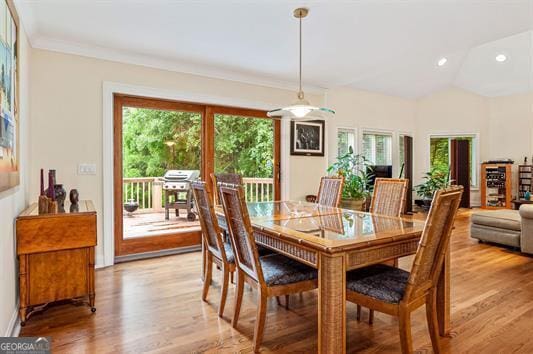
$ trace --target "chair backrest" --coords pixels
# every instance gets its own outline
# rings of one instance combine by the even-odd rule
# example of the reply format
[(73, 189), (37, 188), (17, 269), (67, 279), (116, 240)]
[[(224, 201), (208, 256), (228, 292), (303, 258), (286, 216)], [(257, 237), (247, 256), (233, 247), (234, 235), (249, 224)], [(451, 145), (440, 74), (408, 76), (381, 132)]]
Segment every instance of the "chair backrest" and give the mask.
[(344, 181), (344, 177), (342, 176), (335, 177), (331, 176), (327, 176), (321, 178), (319, 190), (318, 195), (316, 201), (317, 204), (333, 207), (338, 207), (340, 203)]
[(213, 205), (212, 193), (208, 183), (201, 181), (193, 181), (191, 185), (201, 226), (204, 243), (209, 249), (221, 258), (224, 262), (227, 260), (220, 229), (219, 230), (218, 220), (215, 213)]
[(237, 185), (218, 183), (219, 189), (231, 239), (236, 256), (236, 263), (239, 268), (260, 283), (264, 283), (264, 280), (254, 236), (246, 203), (242, 185)]
[(449, 243), (452, 230), (455, 218), (461, 199), (463, 191), (463, 186), (454, 186), (446, 189), (440, 190), (435, 193), (413, 264), (404, 296), (404, 299), (414, 298), (423, 294), (429, 289), (437, 285), (438, 280)]
[(373, 196), (371, 201), (370, 210), (371, 213), (399, 217), (404, 210), (405, 206), (408, 181), (407, 179), (379, 178), (375, 179)]
[(218, 183), (224, 183), (238, 185), (243, 185), (243, 180), (242, 175), (234, 173), (211, 173), (211, 177), (213, 184), (214, 190), (216, 190), (216, 199), (215, 203), (220, 206), (222, 203), (220, 192), (218, 187)]

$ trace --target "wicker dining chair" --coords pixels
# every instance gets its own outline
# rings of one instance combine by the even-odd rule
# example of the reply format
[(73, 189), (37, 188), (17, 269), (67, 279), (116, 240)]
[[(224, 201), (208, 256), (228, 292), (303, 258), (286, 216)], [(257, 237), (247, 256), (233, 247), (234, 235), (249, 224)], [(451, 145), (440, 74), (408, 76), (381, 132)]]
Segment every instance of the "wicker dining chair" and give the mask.
[(242, 175), (234, 173), (211, 173), (211, 177), (213, 184), (214, 189), (217, 191), (216, 195), (216, 199), (215, 203), (220, 206), (222, 203), (219, 189), (218, 188), (218, 183), (225, 183), (237, 185), (243, 185), (243, 179)]
[(230, 273), (233, 279), (233, 274), (236, 270), (235, 257), (230, 244), (224, 242), (221, 233), (216, 215), (214, 210), (211, 190), (208, 183), (201, 181), (196, 181), (191, 183), (193, 193), (201, 226), (203, 242), (205, 249), (205, 266), (204, 281), (202, 295), (202, 300), (206, 301), (210, 284), (212, 279), (212, 267), (213, 261), (223, 272), (221, 294), (218, 315), (222, 317), (224, 311), (228, 289), (228, 282)]
[(232, 325), (235, 329), (238, 322), (242, 300), (245, 281), (256, 288), (258, 292), (257, 316), (255, 323), (253, 346), (254, 351), (258, 351), (262, 341), (266, 317), (267, 301), (269, 297), (286, 295), (316, 289), (318, 284), (316, 270), (301, 263), (279, 254), (274, 254), (262, 257), (259, 256), (245, 200), (244, 192), (241, 186), (225, 184), (219, 184), (224, 210), (228, 224), (231, 239), (236, 256), (237, 272), (237, 287)]
[(373, 196), (371, 200), (370, 211), (371, 213), (399, 217), (404, 212), (407, 193), (408, 179), (378, 178), (375, 179)]
[[(406, 179), (380, 178), (375, 178), (373, 195), (369, 211), (371, 213), (396, 217), (400, 217), (405, 208), (408, 180)], [(373, 324), (374, 315), (374, 311), (370, 309), (369, 316), (369, 324)], [(360, 320), (361, 316), (361, 306), (357, 304), (357, 320)], [(398, 259), (394, 260), (394, 265), (398, 267)]]
[(322, 205), (334, 207), (338, 207), (340, 203), (344, 181), (344, 177), (342, 176), (335, 177), (331, 176), (326, 176), (321, 178), (318, 195), (317, 194), (316, 203)]
[(455, 217), (460, 203), (463, 190), (463, 186), (455, 186), (435, 192), (432, 204), (410, 272), (384, 264), (375, 265), (347, 272), (346, 283), (346, 297), (348, 301), (361, 305), (380, 312), (399, 317), (399, 328), (402, 353), (412, 353), (412, 345), (410, 315), (412, 311), (425, 304), (429, 331), (434, 352), (440, 353), (439, 337), (436, 304), (437, 285), (446, 253), (448, 249)]

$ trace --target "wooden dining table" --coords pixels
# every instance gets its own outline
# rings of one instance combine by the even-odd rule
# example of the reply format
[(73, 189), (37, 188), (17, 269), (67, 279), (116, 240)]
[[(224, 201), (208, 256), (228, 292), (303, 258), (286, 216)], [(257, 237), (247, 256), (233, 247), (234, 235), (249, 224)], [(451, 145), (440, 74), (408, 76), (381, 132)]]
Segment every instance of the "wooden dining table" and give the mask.
[[(256, 243), (317, 269), (319, 282), (318, 291), (318, 353), (346, 353), (346, 272), (355, 269), (370, 265), (389, 261), (416, 253), (424, 225), (423, 222), (397, 217), (392, 217), (331, 207), (311, 203), (295, 201), (277, 201), (273, 202), (253, 202), (247, 204), (249, 213), (254, 230)], [(440, 335), (448, 335), (450, 322), (449, 249), (439, 281), (437, 308)], [(227, 229), (223, 209), (217, 206), (216, 211), (221, 229)]]

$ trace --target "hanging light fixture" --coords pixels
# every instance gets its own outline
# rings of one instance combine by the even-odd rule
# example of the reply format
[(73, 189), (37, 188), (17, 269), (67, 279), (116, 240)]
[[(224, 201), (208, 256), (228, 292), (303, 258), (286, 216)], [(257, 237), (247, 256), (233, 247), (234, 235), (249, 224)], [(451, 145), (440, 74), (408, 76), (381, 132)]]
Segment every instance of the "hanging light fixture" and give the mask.
[(309, 101), (305, 99), (303, 90), (302, 89), (302, 19), (308, 15), (309, 10), (306, 8), (296, 8), (293, 13), (295, 18), (299, 19), (299, 90), (297, 94), (297, 101), (289, 106), (270, 111), (266, 114), (270, 117), (285, 119), (302, 120), (306, 120), (320, 118), (325, 118), (336, 113), (332, 110), (327, 108), (322, 108), (311, 105)]

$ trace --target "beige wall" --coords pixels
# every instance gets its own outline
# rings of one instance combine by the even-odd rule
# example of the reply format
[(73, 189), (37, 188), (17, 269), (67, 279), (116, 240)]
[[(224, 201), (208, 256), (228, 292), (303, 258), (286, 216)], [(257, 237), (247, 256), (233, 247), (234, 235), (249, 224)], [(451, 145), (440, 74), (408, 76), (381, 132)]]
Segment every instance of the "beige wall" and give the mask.
[[(515, 160), (514, 172), (525, 156), (531, 159), (531, 153), (533, 117), (531, 111), (531, 106), (533, 102), (531, 94), (527, 94), (498, 97), (486, 97), (455, 88), (450, 88), (418, 100), (416, 105), (415, 168), (414, 175), (419, 179), (414, 181), (418, 184), (423, 173), (429, 170), (429, 136), (433, 134), (479, 134), (478, 146), (479, 151), (477, 164), (489, 159), (502, 158), (511, 158)], [(473, 206), (480, 205), (479, 190), (472, 190), (471, 201)], [(516, 173), (514, 178), (514, 188), (516, 191)], [(479, 167), (477, 172), (479, 177)]]
[[(43, 50), (32, 50), (32, 71), (31, 102), (32, 116), (30, 183), (29, 199), (35, 200), (38, 192), (38, 172), (40, 168), (57, 168), (58, 180), (65, 184), (67, 189), (78, 188), (83, 198), (93, 199), (102, 217), (103, 189), (102, 160), (103, 150), (102, 84), (106, 81), (153, 88), (160, 90), (185, 92), (199, 97), (214, 96), (249, 102), (268, 108), (283, 105), (294, 100), (294, 92), (290, 91), (166, 71)], [(524, 113), (530, 96), (491, 99), (456, 89), (448, 89), (418, 100), (410, 100), (363, 91), (343, 88), (326, 91), (326, 95), (310, 95), (309, 99), (317, 105), (324, 102), (338, 112), (326, 129), (326, 157), (289, 157), (287, 152), (282, 158), (289, 161), (289, 167), (282, 172), (282, 181), (288, 192), (286, 198), (303, 199), (305, 195), (316, 193), (319, 179), (336, 156), (336, 132), (338, 127), (356, 128), (359, 145), (363, 129), (386, 131), (393, 133), (393, 146), (398, 147), (398, 134), (405, 133), (414, 135), (415, 171), (415, 185), (429, 166), (429, 135), (439, 133), (479, 133), (480, 160), (501, 156), (510, 156), (516, 159), (530, 152), (532, 127), (526, 130), (514, 129), (524, 119), (531, 121), (531, 110)], [(97, 176), (77, 176), (78, 163), (96, 163)], [(99, 217), (99, 235), (98, 258), (102, 257), (102, 225)], [(284, 124), (282, 143), (285, 147), (289, 141), (288, 124)], [(393, 155), (394, 175), (399, 172), (398, 153), (396, 148)], [(474, 204), (480, 199), (473, 193)]]
[[(422, 183), (422, 176), (429, 168), (429, 136), (435, 134), (476, 134), (479, 138), (478, 142), (477, 167), (481, 161), (502, 157), (514, 159), (517, 165), (526, 155), (531, 162), (532, 147), (533, 121), (532, 107), (533, 103), (533, 93), (500, 97), (486, 97), (455, 88), (446, 89), (417, 100), (410, 100), (363, 91), (343, 88), (326, 91), (325, 99), (327, 106), (337, 111), (335, 117), (330, 123), (327, 130), (328, 162), (332, 163), (336, 159), (337, 139), (337, 127), (357, 129), (357, 144), (360, 152), (361, 144), (361, 135), (363, 130), (374, 130), (391, 132), (393, 136), (393, 176), (399, 173), (398, 135), (402, 133), (412, 133), (414, 138), (414, 184)], [(475, 188), (472, 192), (472, 206), (480, 205), (479, 191)], [(516, 177), (513, 189), (516, 189)], [(517, 166), (513, 167), (516, 173)]]
[(30, 63), (31, 51), (24, 31), (21, 27), (19, 32), (20, 48), (19, 59), (19, 88), (20, 92), (19, 101), (20, 142), (21, 182), (19, 186), (0, 194), (0, 336), (10, 336), (18, 314), (18, 296), (16, 262), (14, 223), (16, 217), (28, 204), (28, 168), (31, 164), (28, 147), (29, 143), (30, 116), (29, 93)]
[[(98, 228), (99, 232), (97, 253), (98, 259), (102, 258), (102, 218), (103, 186), (102, 163), (103, 145), (102, 84), (106, 81), (153, 88), (159, 90), (183, 92), (200, 97), (213, 96), (251, 102), (258, 106), (272, 108), (292, 102), (295, 94), (291, 91), (271, 88), (160, 70), (43, 50), (34, 49), (32, 56), (32, 74), (31, 103), (34, 114), (32, 122), (31, 147), (32, 163), (30, 171), (30, 200), (35, 200), (38, 193), (38, 173), (40, 168), (56, 168), (58, 181), (64, 184), (66, 189), (78, 188), (81, 198), (93, 199), (100, 215)], [(288, 183), (289, 198), (299, 199), (308, 194), (316, 192), (317, 184), (306, 176), (322, 173), (326, 158), (302, 158), (294, 157), (290, 159), (289, 171), (282, 171), (282, 183)], [(97, 167), (97, 176), (81, 176), (76, 173), (78, 163), (94, 163)], [(321, 104), (321, 96), (309, 95), (309, 99), (316, 104)], [(282, 143), (288, 144), (288, 133), (285, 129)]]
[(357, 133), (356, 150), (361, 152), (362, 131), (381, 131), (391, 133), (393, 137), (393, 176), (399, 175), (399, 153), (397, 147), (399, 143), (398, 134), (414, 134), (415, 124), (415, 104), (412, 100), (359, 90), (342, 88), (327, 91), (325, 99), (328, 106), (336, 111), (335, 117), (328, 126), (327, 134), (328, 152), (328, 163), (334, 162), (337, 156), (337, 128), (355, 128)]

